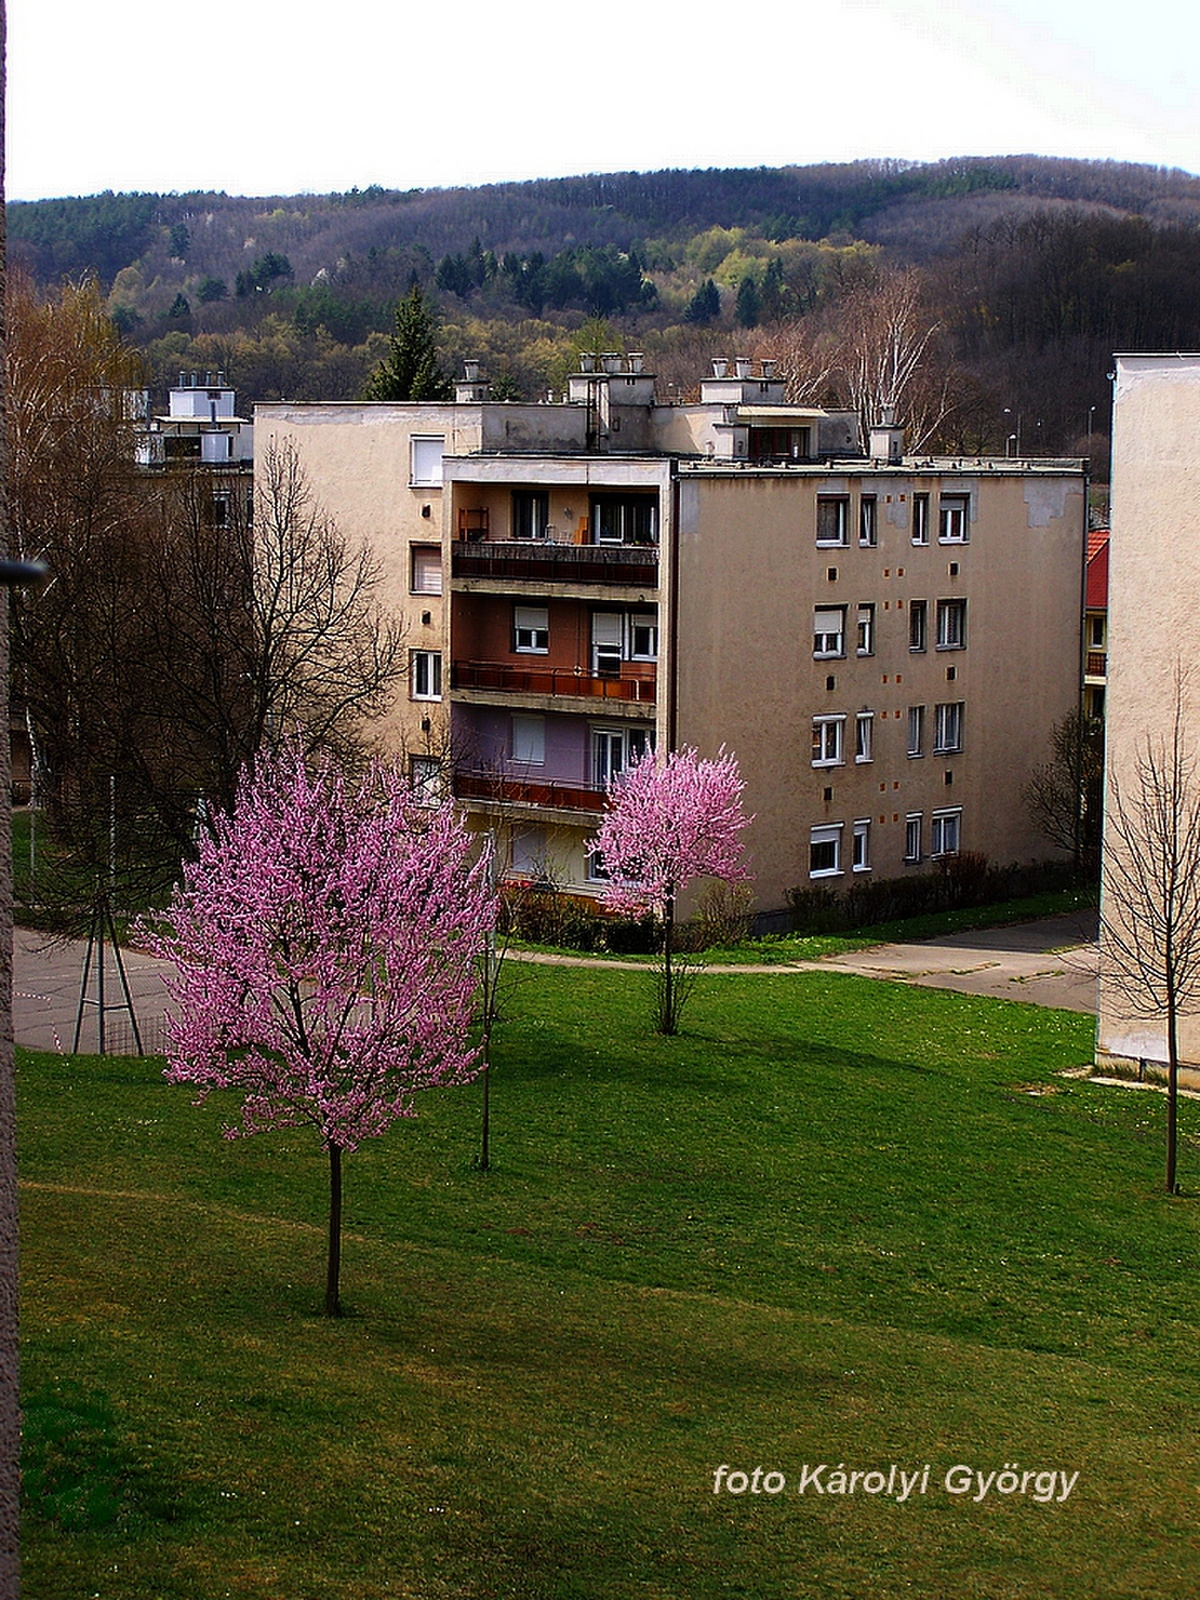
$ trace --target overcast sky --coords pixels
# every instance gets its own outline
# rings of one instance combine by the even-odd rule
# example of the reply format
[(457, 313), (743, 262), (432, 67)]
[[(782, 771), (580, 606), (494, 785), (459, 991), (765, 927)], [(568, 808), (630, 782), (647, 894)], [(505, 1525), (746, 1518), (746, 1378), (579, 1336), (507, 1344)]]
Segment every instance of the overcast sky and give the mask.
[(124, 191), (218, 190), (254, 196), (383, 187), (437, 187), (600, 171), (847, 161), (870, 156), (930, 160), (951, 156), (1028, 153), (1148, 162), (1200, 173), (1200, 11), (1179, 0), (772, 0), (746, 5), (654, 0), (627, 8), (574, 7), (557, 0), (458, 0), (457, 5), (404, 4), (402, 0), (238, 0), (226, 7), (107, 0), (8, 0), (7, 180), (11, 200)]

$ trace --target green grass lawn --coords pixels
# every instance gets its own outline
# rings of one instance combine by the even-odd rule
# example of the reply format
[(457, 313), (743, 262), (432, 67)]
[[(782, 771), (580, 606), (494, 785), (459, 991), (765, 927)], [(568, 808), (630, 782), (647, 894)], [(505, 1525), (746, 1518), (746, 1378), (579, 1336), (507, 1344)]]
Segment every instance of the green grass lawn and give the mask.
[[(26, 1600), (489, 1600), (792, 1600), (796, 1597), (955, 1600), (1180, 1600), (1200, 1590), (1199, 1110), (1182, 1107), (1181, 1199), (1162, 1196), (1162, 1097), (1060, 1076), (1090, 1058), (1090, 1021), (1065, 1013), (820, 973), (702, 978), (676, 1040), (648, 1034), (645, 972), (511, 968), (492, 1089), (494, 1170), (475, 1171), (479, 1086), (428, 1097), (421, 1115), (348, 1159), (343, 1321), (321, 1319), (325, 1163), (304, 1134), (223, 1141), (224, 1106), (163, 1085), (159, 1062), (23, 1055), (19, 1070), (27, 1505), (23, 1555)], [(1066, 1502), (946, 1493), (943, 1475), (956, 1463), (993, 1473), (1007, 1465), (1080, 1474)], [(931, 1468), (923, 1496), (799, 1494), (803, 1469), (820, 1463), (859, 1471)], [(715, 1468), (784, 1474), (779, 1495), (712, 1493)]]

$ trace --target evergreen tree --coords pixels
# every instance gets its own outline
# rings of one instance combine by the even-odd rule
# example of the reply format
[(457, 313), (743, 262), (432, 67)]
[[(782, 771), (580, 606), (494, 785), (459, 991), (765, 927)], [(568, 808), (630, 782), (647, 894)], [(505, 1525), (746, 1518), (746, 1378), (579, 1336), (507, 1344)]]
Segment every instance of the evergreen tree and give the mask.
[(450, 386), (438, 362), (436, 345), (437, 323), (435, 311), (415, 280), (409, 292), (395, 309), (395, 330), (390, 339), (390, 353), (371, 375), (363, 396), (368, 400), (391, 401), (423, 401), (446, 400), (451, 397)]
[(720, 297), (714, 280), (710, 277), (698, 288), (684, 312), (684, 320), (695, 325), (706, 325), (720, 316)]
[(753, 276), (748, 274), (740, 281), (735, 308), (735, 317), (738, 325), (744, 328), (755, 328), (760, 320), (761, 300), (757, 284)]

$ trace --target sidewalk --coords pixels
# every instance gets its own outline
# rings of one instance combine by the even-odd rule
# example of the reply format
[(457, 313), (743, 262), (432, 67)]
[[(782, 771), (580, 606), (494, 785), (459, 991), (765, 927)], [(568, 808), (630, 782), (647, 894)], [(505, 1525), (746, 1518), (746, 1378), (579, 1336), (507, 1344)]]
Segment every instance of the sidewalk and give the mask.
[[(18, 928), (14, 930), (13, 977), (13, 1015), (15, 1043), (29, 1048), (64, 1053), (72, 1051), (87, 945), (82, 941), (48, 944), (44, 934)], [(161, 1053), (164, 1045), (163, 1017), (168, 1007), (162, 976), (169, 964), (143, 953), (126, 949), (121, 953), (145, 1053)], [(111, 1054), (134, 1054), (135, 1046), (128, 1012), (123, 1009), (105, 1011), (106, 1047)], [(110, 945), (105, 950), (105, 1004), (123, 1006), (124, 998)], [(98, 1046), (97, 1006), (85, 1006), (80, 1042), (81, 1053), (96, 1053)], [(86, 994), (97, 997), (97, 961), (94, 957)]]
[[(1090, 911), (974, 933), (947, 936), (920, 943), (883, 945), (813, 962), (769, 966), (737, 965), (708, 967), (710, 974), (786, 976), (799, 971), (846, 971), (869, 977), (1010, 999), (1094, 1014), (1096, 1009), (1097, 955), (1095, 940), (1096, 912)], [(86, 949), (85, 943), (47, 944), (44, 935), (17, 928), (14, 935), (14, 1035), (18, 1045), (67, 1054), (72, 1049)], [(169, 964), (141, 952), (125, 949), (123, 957), (144, 1053), (163, 1053), (168, 1002), (162, 976)], [(134, 1054), (135, 1046), (127, 1010), (114, 1008), (105, 1015), (106, 1045), (110, 1054)], [(602, 967), (625, 964), (608, 959), (512, 952), (510, 960)], [(79, 1048), (86, 1054), (97, 1051), (97, 1006), (86, 1005)], [(110, 946), (105, 953), (105, 1002), (124, 1004)], [(98, 992), (95, 960), (86, 992), (94, 1000)]]

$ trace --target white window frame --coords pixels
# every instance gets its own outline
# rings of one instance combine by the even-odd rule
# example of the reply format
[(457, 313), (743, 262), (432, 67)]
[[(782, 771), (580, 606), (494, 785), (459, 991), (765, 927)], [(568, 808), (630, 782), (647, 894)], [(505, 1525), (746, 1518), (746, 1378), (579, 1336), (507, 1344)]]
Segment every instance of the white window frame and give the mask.
[(963, 747), (962, 737), (963, 729), (964, 701), (938, 703), (935, 707), (934, 754), (946, 754), (960, 752)]
[(435, 808), (442, 803), (443, 770), (441, 761), (436, 757), (415, 755), (410, 757), (409, 767), (410, 779), (410, 791), (414, 804), (423, 808)]
[(521, 766), (542, 766), (545, 762), (545, 717), (536, 715), (513, 714), (511, 721), (511, 743), (513, 764)]
[(929, 545), (929, 525), (930, 497), (927, 491), (913, 494), (912, 501), (912, 520), (911, 543), (917, 546)]
[(544, 655), (549, 653), (549, 607), (513, 606), (513, 652), (517, 654), (535, 654)]
[[(816, 503), (816, 545), (820, 548), (845, 548), (848, 543), (850, 500), (848, 495), (818, 495)], [(835, 536), (822, 536), (822, 508), (827, 506), (836, 507), (836, 514), (833, 519), (838, 524)]]
[(826, 768), (844, 764), (844, 741), (846, 717), (843, 713), (815, 716), (812, 720), (812, 766), (816, 768)]
[[(813, 625), (813, 659), (839, 659), (845, 657), (846, 606), (823, 606), (814, 608)], [(836, 629), (830, 629), (827, 624), (830, 618), (836, 618)]]
[[(842, 875), (842, 846), (843, 824), (839, 824), (812, 826), (810, 831), (809, 879), (829, 878)], [(813, 865), (813, 852), (816, 848), (829, 845), (833, 847), (832, 865), (818, 867)]]
[(861, 603), (857, 609), (856, 636), (856, 655), (860, 657), (872, 656), (875, 652), (875, 636), (876, 608), (874, 603)]
[(940, 651), (949, 650), (960, 650), (966, 648), (966, 620), (967, 604), (965, 598), (956, 597), (947, 599), (939, 599), (936, 604), (936, 649)]
[(442, 656), (440, 651), (428, 650), (411, 650), (410, 655), (410, 698), (415, 701), (439, 702), (442, 698)]
[(590, 735), (592, 780), (597, 788), (605, 790), (610, 782), (656, 748), (655, 730), (651, 727), (636, 725), (609, 726), (593, 724)]
[(933, 811), (931, 818), (930, 857), (935, 858), (957, 855), (961, 848), (961, 829), (962, 807)]
[[(628, 617), (629, 660), (637, 661), (658, 661), (658, 633), (657, 612), (653, 611), (631, 612)], [(644, 648), (639, 648), (639, 632), (645, 632)]]
[(445, 435), (434, 435), (415, 434), (410, 437), (410, 487), (442, 488), (443, 484), (443, 461), (445, 446)]
[(914, 812), (906, 814), (905, 825), (905, 843), (904, 862), (910, 864), (922, 862), (923, 856), (922, 850), (923, 812)]
[[(543, 540), (547, 538), (549, 525), (549, 491), (528, 489), (514, 489), (512, 493), (511, 510), (511, 536), (513, 540)], [(527, 531), (519, 525), (528, 521)], [(522, 514), (518, 518), (518, 506), (522, 507)]]
[(908, 742), (907, 755), (911, 759), (924, 757), (925, 729), (925, 704), (917, 704), (908, 706)]
[(594, 676), (619, 676), (622, 662), (626, 655), (625, 618), (622, 612), (592, 611), (590, 622), (592, 672)]
[(964, 544), (969, 541), (970, 509), (970, 495), (962, 493), (943, 493), (939, 500), (939, 544)]
[(909, 653), (926, 653), (928, 640), (928, 602), (924, 599), (914, 599), (909, 602), (908, 637)]
[(410, 593), (432, 597), (442, 597), (443, 591), (442, 553), (440, 545), (414, 544), (410, 545)]
[(855, 764), (865, 764), (873, 761), (873, 735), (875, 714), (872, 710), (856, 714)]
[(861, 548), (876, 548), (878, 541), (878, 504), (876, 495), (861, 495), (859, 503), (859, 530), (858, 541)]
[(870, 818), (857, 819), (853, 825), (851, 870), (856, 873), (871, 872), (870, 851)]

